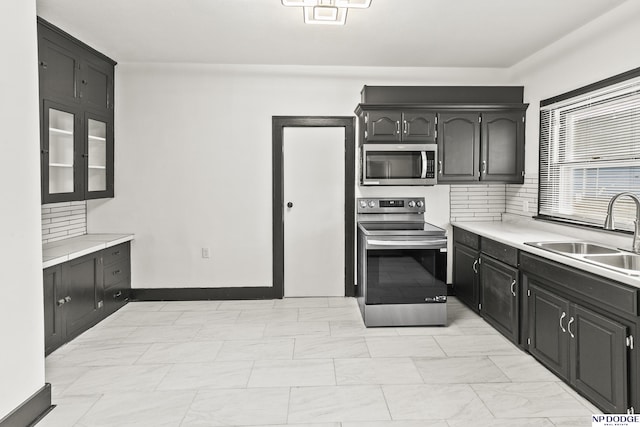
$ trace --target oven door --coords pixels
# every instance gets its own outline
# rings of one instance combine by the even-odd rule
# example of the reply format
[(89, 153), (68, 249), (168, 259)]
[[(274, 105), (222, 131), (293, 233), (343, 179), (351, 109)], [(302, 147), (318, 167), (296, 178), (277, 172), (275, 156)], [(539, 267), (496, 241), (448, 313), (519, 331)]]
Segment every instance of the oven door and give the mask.
[(446, 283), (446, 237), (426, 238), (387, 237), (383, 238), (371, 236), (363, 239), (365, 244), (361, 251), (360, 258), (364, 303), (370, 305), (385, 304), (445, 303), (447, 294)]
[(361, 181), (363, 185), (433, 185), (437, 183), (436, 172), (437, 144), (364, 144), (362, 148), (361, 169), (362, 177)]

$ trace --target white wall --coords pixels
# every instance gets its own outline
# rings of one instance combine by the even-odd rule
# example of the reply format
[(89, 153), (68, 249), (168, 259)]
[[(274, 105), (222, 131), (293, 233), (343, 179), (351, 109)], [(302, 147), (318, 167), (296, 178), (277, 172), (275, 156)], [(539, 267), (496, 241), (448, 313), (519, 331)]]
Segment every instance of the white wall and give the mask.
[[(88, 202), (88, 232), (132, 232), (136, 234), (132, 252), (132, 287), (211, 287), (272, 285), (271, 144), (271, 118), (276, 115), (354, 115), (363, 85), (504, 85), (507, 71), (491, 69), (438, 69), (225, 66), (185, 64), (118, 64), (116, 74), (116, 132), (115, 199)], [(446, 226), (449, 216), (449, 186), (402, 189), (408, 195), (424, 195), (429, 203), (428, 220)], [(367, 196), (397, 194), (398, 189), (368, 188), (361, 191)], [(213, 258), (204, 261), (199, 250), (210, 246)]]
[(0, 353), (0, 420), (44, 385), (44, 351), (40, 206), (40, 192), (39, 139), (36, 17), (35, 0), (1, 0), (0, 5), (0, 51), (5, 62), (0, 73), (0, 127), (2, 134), (0, 141), (3, 162), (0, 168), (0, 192), (3, 206), (0, 223), (0, 266), (3, 296), (0, 300), (0, 335), (2, 342)]
[(628, 1), (617, 8), (577, 30), (560, 40), (526, 59), (509, 70), (515, 84), (525, 85), (525, 101), (530, 103), (527, 115), (525, 169), (528, 177), (536, 177), (538, 170), (539, 119), (539, 101), (544, 100), (632, 69), (640, 67), (640, 49), (638, 45), (640, 38), (640, 1)]

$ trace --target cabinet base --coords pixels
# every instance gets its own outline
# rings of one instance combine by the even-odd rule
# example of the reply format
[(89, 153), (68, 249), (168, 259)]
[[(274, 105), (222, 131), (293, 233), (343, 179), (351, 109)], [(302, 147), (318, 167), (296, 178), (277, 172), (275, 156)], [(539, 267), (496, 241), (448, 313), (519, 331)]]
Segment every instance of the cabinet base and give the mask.
[(446, 326), (447, 322), (447, 314), (446, 303), (397, 304), (384, 304), (370, 305), (364, 304), (364, 298), (358, 298), (358, 302), (365, 326), (369, 327), (396, 326)]

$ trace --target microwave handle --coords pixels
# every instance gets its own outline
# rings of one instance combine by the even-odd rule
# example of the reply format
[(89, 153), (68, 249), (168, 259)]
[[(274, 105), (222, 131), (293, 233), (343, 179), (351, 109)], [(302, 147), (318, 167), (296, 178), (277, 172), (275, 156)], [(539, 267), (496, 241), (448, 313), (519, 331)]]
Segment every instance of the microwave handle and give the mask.
[(427, 168), (427, 158), (426, 151), (421, 151), (422, 166), (421, 171), (421, 179), (425, 179), (426, 178)]

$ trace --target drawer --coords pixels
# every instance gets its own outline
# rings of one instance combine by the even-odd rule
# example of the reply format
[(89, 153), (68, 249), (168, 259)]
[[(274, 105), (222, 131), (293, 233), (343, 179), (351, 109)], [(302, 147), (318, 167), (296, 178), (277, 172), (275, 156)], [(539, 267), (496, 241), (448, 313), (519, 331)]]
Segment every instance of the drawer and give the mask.
[(475, 249), (479, 249), (480, 245), (480, 241), (479, 236), (471, 232), (461, 229), (457, 227), (454, 227), (454, 241)]
[(129, 289), (123, 282), (122, 284), (118, 284), (110, 289), (106, 289), (104, 293), (104, 308), (106, 315), (108, 315), (114, 312), (124, 305), (128, 301), (128, 297)]
[(104, 267), (103, 271), (104, 283), (104, 287), (105, 289), (109, 288), (115, 284), (119, 282), (127, 282), (128, 284), (129, 279), (130, 269), (129, 262), (123, 262), (117, 263)]
[(108, 248), (103, 250), (103, 264), (106, 266), (124, 260), (129, 260), (130, 250), (130, 246), (129, 242), (127, 242), (122, 244)]
[(517, 249), (499, 242), (483, 237), (481, 241), (481, 252), (507, 264), (516, 267), (518, 266), (518, 251)]

